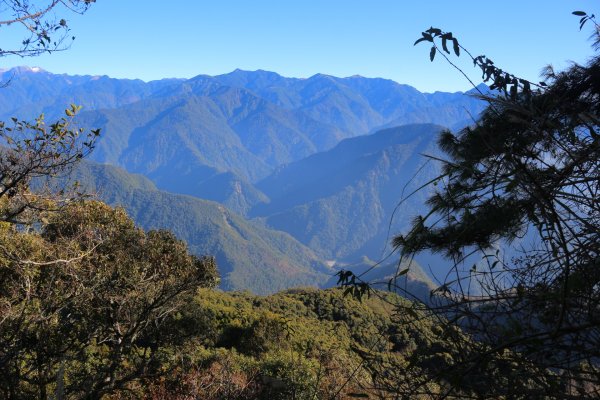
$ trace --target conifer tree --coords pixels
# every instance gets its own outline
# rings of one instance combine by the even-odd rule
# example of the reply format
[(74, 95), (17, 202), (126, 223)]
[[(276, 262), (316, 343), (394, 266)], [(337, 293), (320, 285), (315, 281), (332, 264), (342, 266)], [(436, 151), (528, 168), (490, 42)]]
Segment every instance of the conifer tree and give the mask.
[[(480, 97), (490, 104), (476, 124), (457, 133), (446, 131), (439, 137), (439, 145), (446, 155), (432, 194), (428, 199), (429, 213), (416, 218), (408, 232), (395, 238), (394, 244), (405, 258), (425, 250), (445, 254), (454, 271), (433, 295), (437, 302), (429, 311), (449, 333), (458, 326), (466, 335), (454, 335), (458, 349), (449, 363), (429, 371), (429, 376), (437, 376), (447, 383), (434, 397), (515, 398), (600, 398), (600, 210), (600, 57), (596, 55), (586, 65), (574, 65), (561, 72), (546, 69), (543, 83), (532, 83), (502, 70), (485, 56), (473, 57), (451, 33), (431, 27), (416, 43), (429, 43), (431, 61), (438, 54), (450, 57), (449, 43), (455, 55), (465, 54), (472, 59), (494, 92)], [(405, 395), (432, 394), (426, 381), (417, 380), (402, 387)], [(576, 10), (582, 28), (588, 21), (593, 25), (597, 48), (600, 32), (593, 16)], [(482, 259), (473, 264), (474, 256)]]

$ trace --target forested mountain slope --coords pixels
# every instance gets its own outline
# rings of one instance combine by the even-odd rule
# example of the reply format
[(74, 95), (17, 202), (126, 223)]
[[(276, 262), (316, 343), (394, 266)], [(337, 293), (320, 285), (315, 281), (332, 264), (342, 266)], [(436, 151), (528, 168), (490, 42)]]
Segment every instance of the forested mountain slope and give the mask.
[(430, 124), (404, 126), (381, 131), (374, 134), (345, 140), (330, 151), (317, 154), (282, 168), (267, 178), (258, 183), (258, 187), (271, 198), (271, 203), (258, 205), (250, 212), (254, 216), (264, 218), (267, 224), (277, 229), (287, 231), (299, 240), (329, 259), (354, 261), (364, 255), (377, 260), (383, 256), (390, 236), (407, 226), (409, 222), (420, 210), (424, 193), (418, 193), (400, 204), (401, 200), (435, 175), (437, 170), (425, 155), (436, 155), (436, 139), (442, 127)]
[[(187, 242), (191, 251), (198, 255), (215, 255), (222, 278), (222, 288), (228, 290), (247, 289), (259, 294), (271, 293), (284, 289), (302, 285), (321, 287), (334, 285), (336, 279), (334, 275), (338, 268), (330, 268), (323, 258), (285, 232), (271, 229), (256, 221), (249, 221), (217, 203), (188, 196), (169, 193), (158, 190), (152, 182), (141, 175), (131, 174), (117, 167), (84, 161), (79, 165), (70, 178), (79, 182), (81, 190), (114, 205), (121, 205), (137, 223), (145, 229), (168, 229)], [(432, 283), (416, 264), (408, 277), (408, 283), (400, 281), (408, 289), (425, 297), (425, 288), (433, 288)], [(372, 271), (364, 279), (381, 283), (390, 276), (390, 266)], [(372, 263), (364, 260), (351, 268), (358, 271), (368, 268)]]
[[(340, 78), (319, 74), (306, 79), (286, 78), (268, 71), (239, 71), (213, 77), (201, 75), (191, 79), (144, 82), (101, 77), (56, 75), (40, 70), (22, 68), (3, 72), (4, 79), (13, 78), (8, 91), (0, 91), (0, 104), (6, 104), (6, 112), (59, 114), (65, 102), (81, 103), (85, 110), (76, 117), (79, 126), (101, 128), (101, 136), (91, 159), (116, 165), (149, 178), (156, 188), (147, 181), (140, 188), (122, 171), (99, 186), (95, 184), (101, 169), (82, 180), (112, 204), (123, 204), (138, 223), (147, 228), (164, 227), (175, 231), (195, 252), (219, 254), (227, 288), (250, 288), (263, 293), (304, 283), (324, 284), (329, 280), (323, 263), (342, 265), (361, 264), (364, 257), (378, 261), (389, 251), (389, 238), (404, 227), (417, 212), (424, 195), (414, 196), (396, 209), (399, 200), (434, 175), (435, 170), (422, 155), (435, 153), (435, 140), (441, 126), (430, 124), (414, 124), (364, 135), (382, 125), (431, 122), (453, 126), (478, 113), (483, 104), (461, 93), (420, 93), (416, 89), (387, 80), (358, 77)], [(275, 275), (265, 274), (263, 283), (247, 283), (260, 263)], [(253, 217), (256, 221), (247, 222), (240, 216)], [(217, 204), (198, 199), (212, 200), (224, 206), (219, 209)]]
[(149, 180), (140, 175), (132, 175), (117, 167), (86, 162), (82, 162), (74, 172), (71, 179), (79, 181), (83, 191), (90, 193), (111, 204), (123, 206), (128, 213), (143, 229), (168, 229), (187, 242), (191, 252), (200, 255), (215, 255), (222, 278), (222, 288), (228, 290), (245, 289), (264, 294), (300, 285), (321, 286), (334, 274), (314, 252), (298, 242), (286, 233), (269, 229), (259, 224), (246, 220), (217, 203), (183, 195), (173, 194), (157, 190)]

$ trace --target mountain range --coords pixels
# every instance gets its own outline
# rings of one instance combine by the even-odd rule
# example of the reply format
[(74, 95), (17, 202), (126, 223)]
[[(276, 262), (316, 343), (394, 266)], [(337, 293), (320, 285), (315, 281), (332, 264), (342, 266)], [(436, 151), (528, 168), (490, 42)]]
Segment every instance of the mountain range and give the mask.
[(373, 134), (344, 140), (331, 150), (313, 155), (302, 160), (288, 165), (256, 184), (271, 200), (268, 204), (260, 204), (252, 209), (251, 216), (264, 217), (268, 226), (288, 232), (327, 258), (351, 260), (364, 255), (377, 259), (385, 255), (385, 249), (390, 235), (407, 227), (410, 219), (423, 209), (424, 193), (412, 197), (399, 205), (404, 196), (415, 190), (420, 183), (432, 179), (438, 171), (423, 155), (435, 155), (437, 134), (444, 128), (431, 124), (416, 124), (387, 129)]
[[(75, 121), (80, 127), (99, 128), (103, 132), (89, 163), (82, 164), (76, 175), (86, 188), (111, 204), (124, 206), (137, 223), (147, 229), (168, 228), (185, 240), (196, 254), (214, 254), (221, 268), (224, 289), (249, 289), (261, 294), (299, 285), (328, 286), (337, 268), (360, 268), (389, 254), (388, 240), (421, 211), (426, 192), (405, 198), (439, 171), (429, 155), (437, 155), (437, 135), (443, 128), (458, 129), (473, 121), (486, 104), (463, 93), (424, 93), (389, 80), (359, 77), (341, 78), (320, 74), (304, 79), (283, 77), (273, 72), (237, 70), (224, 75), (154, 81), (124, 80), (100, 76), (73, 76), (52, 74), (42, 70), (23, 67), (2, 72), (0, 78), (10, 84), (0, 92), (0, 118), (30, 118), (44, 112), (47, 120), (58, 117), (71, 102), (84, 106)], [(414, 270), (422, 283), (427, 274)]]
[(246, 220), (218, 203), (189, 196), (160, 191), (149, 179), (141, 175), (129, 173), (118, 167), (83, 160), (69, 176), (69, 182), (79, 182), (81, 190), (110, 204), (123, 207), (139, 226), (145, 229), (168, 229), (187, 242), (191, 252), (200, 255), (211, 255), (215, 257), (220, 270), (222, 281), (221, 287), (226, 290), (248, 289), (258, 294), (265, 294), (296, 286), (324, 286), (334, 272), (311, 250), (286, 233), (270, 229), (256, 222)]

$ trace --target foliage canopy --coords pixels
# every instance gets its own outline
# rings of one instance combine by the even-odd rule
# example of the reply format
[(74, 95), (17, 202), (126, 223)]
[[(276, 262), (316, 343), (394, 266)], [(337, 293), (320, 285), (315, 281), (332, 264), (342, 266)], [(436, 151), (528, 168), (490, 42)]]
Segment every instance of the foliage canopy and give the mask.
[[(482, 97), (490, 104), (476, 124), (457, 133), (444, 132), (438, 142), (448, 158), (442, 161), (443, 171), (436, 181), (436, 189), (427, 202), (430, 210), (427, 215), (417, 217), (408, 233), (395, 237), (394, 244), (407, 256), (425, 250), (444, 253), (453, 263), (453, 271), (438, 291), (438, 306), (430, 310), (444, 324), (459, 326), (475, 340), (463, 341), (465, 358), (439, 374), (456, 383), (476, 373), (505, 377), (498, 384), (472, 388), (476, 398), (514, 397), (519, 398), (566, 398), (597, 397), (600, 393), (600, 366), (598, 362), (600, 343), (600, 147), (600, 57), (595, 56), (585, 65), (574, 65), (559, 73), (548, 67), (543, 84), (534, 84), (502, 71), (488, 59), (466, 53), (482, 71), (484, 80), (491, 80), (496, 93)], [(453, 40), (454, 46), (463, 49), (452, 35), (432, 27), (416, 42), (431, 42), (433, 54), (447, 52), (445, 41)], [(498, 360), (508, 360), (509, 368), (498, 370)], [(577, 11), (578, 16), (595, 22), (592, 16)], [(472, 265), (473, 256), (482, 255), (481, 262)], [(412, 394), (420, 393), (423, 387), (415, 384)], [(449, 388), (447, 396), (456, 396), (457, 392)], [(437, 46), (441, 39), (443, 50)]]
[(51, 213), (38, 232), (21, 232), (12, 224), (3, 224), (0, 237), (0, 302), (2, 313), (0, 324), (0, 389), (2, 397), (10, 399), (57, 396), (96, 398), (127, 385), (132, 381), (161, 372), (161, 348), (179, 339), (170, 330), (168, 321), (185, 300), (186, 296), (201, 287), (214, 287), (219, 281), (213, 258), (198, 258), (188, 253), (186, 245), (166, 231), (142, 232), (121, 209), (114, 209), (100, 202), (71, 203), (58, 213)]

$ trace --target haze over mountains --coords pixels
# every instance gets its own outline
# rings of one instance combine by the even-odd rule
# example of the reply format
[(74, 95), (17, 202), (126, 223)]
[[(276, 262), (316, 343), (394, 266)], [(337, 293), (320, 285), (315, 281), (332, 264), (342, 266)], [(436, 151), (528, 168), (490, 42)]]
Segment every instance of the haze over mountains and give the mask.
[(379, 260), (385, 252), (389, 237), (403, 228), (418, 211), (425, 194), (420, 194), (405, 202), (393, 213), (400, 199), (434, 176), (437, 168), (422, 154), (435, 154), (437, 134), (445, 127), (457, 129), (471, 122), (484, 107), (483, 102), (462, 93), (424, 93), (389, 80), (359, 77), (340, 78), (319, 74), (306, 79), (286, 78), (269, 71), (236, 71), (215, 77), (202, 75), (188, 80), (175, 79), (147, 82), (102, 77), (57, 75), (24, 67), (2, 72), (1, 79), (11, 84), (0, 92), (0, 118), (30, 118), (44, 112), (50, 122), (71, 102), (85, 107), (76, 120), (81, 127), (102, 128), (102, 136), (91, 158), (95, 162), (111, 164), (145, 177), (130, 175), (123, 170), (95, 164), (84, 164), (78, 173), (79, 179), (108, 202), (122, 205), (143, 228), (168, 228), (187, 241), (194, 252), (215, 254), (222, 269), (225, 289), (250, 289), (262, 294), (297, 285), (325, 285), (337, 267), (364, 263), (364, 259)]
[[(361, 136), (343, 141), (331, 150), (313, 155), (284, 167), (256, 185), (271, 199), (270, 203), (257, 205), (250, 213), (254, 216), (264, 216), (269, 226), (290, 232), (301, 241), (330, 258), (351, 260), (361, 256), (380, 257), (386, 244), (389, 224), (393, 211), (405, 192), (406, 196), (417, 188), (416, 183), (431, 179), (437, 171), (423, 155), (437, 153), (435, 143), (438, 133), (444, 128), (431, 124), (416, 124), (383, 130), (371, 135)], [(414, 215), (422, 208), (423, 196), (414, 196), (396, 210), (398, 214), (394, 229), (405, 228), (407, 220), (403, 215)], [(416, 180), (411, 184), (410, 180), (416, 175)]]

